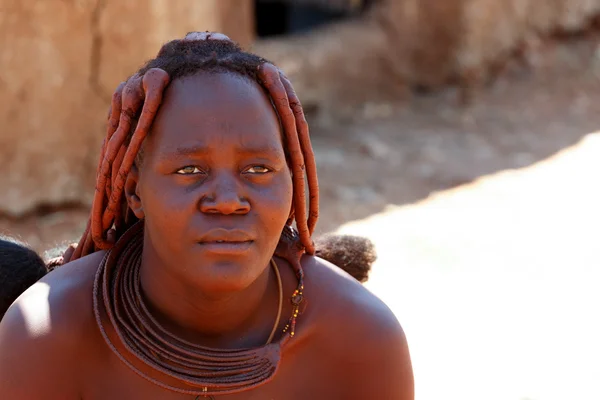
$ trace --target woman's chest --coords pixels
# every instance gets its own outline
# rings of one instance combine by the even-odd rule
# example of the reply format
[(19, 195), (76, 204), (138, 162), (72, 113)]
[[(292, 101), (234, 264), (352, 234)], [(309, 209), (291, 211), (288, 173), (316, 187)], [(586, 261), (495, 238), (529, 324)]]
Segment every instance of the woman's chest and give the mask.
[[(283, 352), (278, 369), (270, 381), (257, 387), (237, 393), (228, 395), (221, 395), (215, 394), (212, 398), (216, 400), (235, 400), (239, 399), (250, 400), (257, 399), (266, 400), (271, 399), (275, 400), (282, 399), (288, 400), (303, 399), (328, 399), (340, 398), (343, 387), (336, 370), (332, 368), (330, 355), (317, 351), (311, 346), (299, 346), (292, 351)], [(178, 400), (211, 399), (210, 395), (178, 393), (160, 386), (161, 383), (176, 384), (177, 382), (172, 380), (165, 382), (163, 375), (155, 373), (142, 365), (138, 365), (143, 377), (127, 366), (113, 354), (110, 354), (104, 363), (98, 367), (91, 378), (86, 380), (83, 396), (83, 400), (98, 400), (118, 398), (153, 400)]]

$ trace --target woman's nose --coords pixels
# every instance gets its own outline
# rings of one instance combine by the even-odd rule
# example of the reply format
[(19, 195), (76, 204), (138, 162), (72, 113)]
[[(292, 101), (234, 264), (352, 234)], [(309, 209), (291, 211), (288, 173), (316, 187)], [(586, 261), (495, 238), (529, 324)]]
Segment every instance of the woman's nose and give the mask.
[(236, 214), (245, 214), (249, 212), (250, 208), (250, 203), (241, 191), (240, 185), (234, 177), (229, 177), (224, 174), (215, 177), (213, 184), (207, 195), (200, 200), (200, 211), (204, 213), (229, 215)]

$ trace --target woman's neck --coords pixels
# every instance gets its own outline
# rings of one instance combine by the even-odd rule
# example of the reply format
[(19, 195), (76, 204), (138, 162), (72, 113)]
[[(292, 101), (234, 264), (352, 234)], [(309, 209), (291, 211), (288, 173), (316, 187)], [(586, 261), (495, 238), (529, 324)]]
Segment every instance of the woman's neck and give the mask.
[[(250, 286), (239, 292), (219, 294), (204, 292), (155, 262), (144, 262), (151, 257), (144, 253), (142, 260), (140, 283), (145, 302), (151, 313), (164, 328), (182, 339), (204, 346), (219, 348), (241, 348), (264, 345), (274, 324), (278, 306), (278, 286), (272, 269), (267, 265), (265, 270)], [(150, 258), (156, 261), (156, 256)]]

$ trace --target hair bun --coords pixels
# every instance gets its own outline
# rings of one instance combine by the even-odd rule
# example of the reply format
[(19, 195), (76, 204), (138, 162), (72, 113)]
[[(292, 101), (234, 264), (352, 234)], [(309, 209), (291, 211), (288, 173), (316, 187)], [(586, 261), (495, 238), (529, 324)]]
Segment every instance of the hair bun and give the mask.
[(368, 238), (350, 235), (328, 234), (318, 238), (315, 242), (315, 255), (330, 262), (343, 270), (362, 283), (367, 282), (372, 265), (376, 261), (377, 256), (374, 244)]

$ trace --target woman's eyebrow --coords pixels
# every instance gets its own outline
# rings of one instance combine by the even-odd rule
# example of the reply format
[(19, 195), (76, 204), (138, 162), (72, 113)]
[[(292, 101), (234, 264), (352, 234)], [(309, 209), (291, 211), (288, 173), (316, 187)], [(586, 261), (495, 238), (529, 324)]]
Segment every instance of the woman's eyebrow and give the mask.
[(209, 150), (206, 146), (202, 145), (196, 145), (192, 146), (188, 146), (178, 147), (175, 150), (174, 154), (177, 155), (181, 155), (183, 156), (197, 154), (203, 154), (208, 152)]
[(206, 146), (202, 145), (193, 145), (191, 146), (184, 146), (178, 147), (174, 149), (168, 149), (161, 153), (159, 158), (179, 158), (189, 156), (198, 155), (202, 155), (206, 154), (210, 151)]
[(236, 151), (242, 154), (257, 155), (271, 155), (281, 153), (283, 153), (283, 148), (278, 146), (269, 145), (249, 144), (250, 145), (238, 146)]

